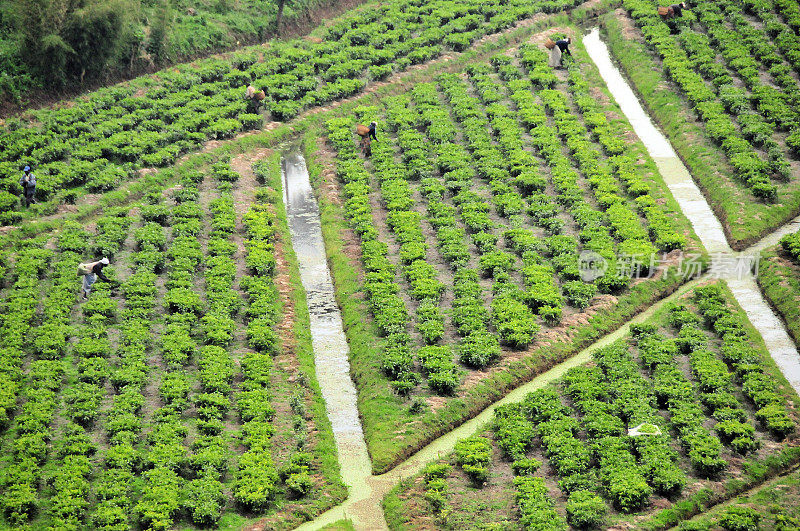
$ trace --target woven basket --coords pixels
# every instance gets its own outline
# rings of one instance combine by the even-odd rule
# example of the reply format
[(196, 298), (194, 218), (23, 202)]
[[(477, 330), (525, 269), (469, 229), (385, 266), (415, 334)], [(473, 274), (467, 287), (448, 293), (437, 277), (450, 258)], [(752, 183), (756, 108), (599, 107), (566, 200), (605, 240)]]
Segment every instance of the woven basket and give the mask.
[(364, 137), (368, 136), (369, 134), (369, 127), (359, 124), (356, 127), (356, 132), (359, 136)]
[(556, 45), (555, 41), (551, 38), (549, 38), (545, 41), (544, 45), (548, 50), (552, 50), (555, 46)]
[(266, 98), (265, 93), (262, 89), (262, 91), (259, 91), (254, 94), (254, 99), (258, 101), (262, 101)]
[(663, 17), (667, 17), (672, 14), (672, 9), (668, 7), (660, 6), (657, 9), (658, 16), (659, 15)]

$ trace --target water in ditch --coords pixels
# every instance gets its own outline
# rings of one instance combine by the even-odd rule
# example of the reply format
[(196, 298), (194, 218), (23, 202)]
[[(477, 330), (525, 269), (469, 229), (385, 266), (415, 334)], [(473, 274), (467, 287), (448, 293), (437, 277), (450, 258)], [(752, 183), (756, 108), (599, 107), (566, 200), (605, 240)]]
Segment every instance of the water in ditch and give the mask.
[(750, 253), (759, 252), (767, 248), (777, 245), (783, 236), (800, 231), (800, 216), (793, 219), (766, 236), (743, 251), (743, 253)]
[[(720, 224), (704, 197), (692, 179), (688, 170), (676, 154), (665, 137), (654, 125), (625, 79), (613, 63), (607, 47), (600, 37), (599, 31), (596, 27), (583, 40), (586, 50), (598, 69), (609, 90), (657, 165), (661, 174), (684, 214), (690, 220), (698, 237), (712, 256), (712, 261), (722, 255), (732, 253)], [(781, 319), (774, 313), (765, 300), (752, 275), (747, 274), (725, 278), (737, 301), (765, 341), (769, 352), (783, 374), (795, 390), (800, 395), (800, 356)], [(747, 249), (744, 254), (756, 252), (776, 243), (780, 237), (800, 225), (799, 217)]]
[[(299, 263), (301, 280), (306, 292), (317, 377), (326, 406), (327, 414), (331, 423), (338, 454), (342, 478), (349, 490), (348, 505), (359, 498), (367, 498), (372, 490), (367, 481), (371, 474), (371, 465), (358, 413), (356, 390), (350, 376), (349, 351), (327, 261), (322, 234), (318, 204), (312, 190), (304, 158), (295, 152), (284, 156), (282, 163), (284, 198), (293, 247)], [(363, 514), (355, 509), (348, 514), (358, 525), (358, 529), (378, 529), (386, 527), (379, 505), (377, 510)], [(343, 517), (347, 507), (339, 505), (332, 521)]]
[(583, 40), (586, 50), (598, 69), (609, 90), (653, 159), (681, 209), (690, 221), (697, 235), (710, 253), (731, 251), (726, 239), (721, 225), (693, 180), (686, 168), (662, 133), (657, 129), (623, 76), (613, 63), (607, 47), (600, 37), (599, 30), (595, 27)]

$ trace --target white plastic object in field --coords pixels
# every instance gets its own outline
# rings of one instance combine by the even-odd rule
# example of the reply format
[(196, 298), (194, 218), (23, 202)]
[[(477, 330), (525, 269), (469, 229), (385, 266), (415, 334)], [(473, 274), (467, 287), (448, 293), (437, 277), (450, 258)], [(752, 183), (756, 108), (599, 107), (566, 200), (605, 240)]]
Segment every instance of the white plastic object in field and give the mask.
[(662, 433), (661, 429), (657, 426), (652, 424), (643, 423), (635, 427), (628, 429), (628, 436), (656, 435), (661, 435)]

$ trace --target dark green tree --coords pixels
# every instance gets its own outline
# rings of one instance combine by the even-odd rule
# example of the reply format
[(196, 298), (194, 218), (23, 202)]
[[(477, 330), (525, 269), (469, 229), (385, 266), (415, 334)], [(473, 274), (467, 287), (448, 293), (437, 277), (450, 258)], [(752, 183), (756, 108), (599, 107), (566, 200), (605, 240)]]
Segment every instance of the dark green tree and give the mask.
[(36, 76), (45, 79), (58, 86), (63, 85), (66, 80), (66, 66), (69, 55), (74, 52), (61, 35), (62, 30), (69, 8), (69, 0), (16, 0), (16, 11), (20, 36), (20, 55), (22, 59)]
[(78, 77), (82, 83), (84, 78), (88, 74), (93, 77), (100, 73), (114, 54), (120, 42), (126, 17), (125, 11), (129, 6), (125, 0), (100, 1), (88, 2), (83, 6), (70, 13), (65, 25), (63, 34), (73, 52), (68, 59), (68, 75), (73, 78)]
[(60, 86), (73, 81), (83, 81), (86, 76), (95, 76), (103, 70), (131, 29), (138, 11), (138, 0), (13, 0), (18, 24), (21, 58), (31, 71), (48, 84)]
[(157, 64), (165, 62), (169, 59), (169, 36), (168, 32), (173, 19), (173, 12), (170, 0), (159, 0), (155, 6), (152, 17), (149, 24), (150, 29), (149, 36), (147, 40), (147, 50), (151, 57), (153, 62)]
[(277, 5), (278, 9), (276, 18), (275, 29), (276, 34), (280, 29), (280, 25), (282, 20), (284, 8), (287, 0), (277, 0)]

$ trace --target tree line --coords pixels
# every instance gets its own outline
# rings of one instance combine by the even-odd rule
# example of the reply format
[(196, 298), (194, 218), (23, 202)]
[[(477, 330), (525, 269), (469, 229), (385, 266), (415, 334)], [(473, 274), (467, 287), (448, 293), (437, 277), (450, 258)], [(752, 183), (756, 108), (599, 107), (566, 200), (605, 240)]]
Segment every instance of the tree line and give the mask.
[[(200, 51), (211, 52), (239, 41), (219, 42), (219, 38), (211, 35), (197, 35), (205, 27), (216, 25), (216, 32), (234, 14), (242, 24), (231, 22), (230, 33), (250, 34), (250, 38), (264, 39), (269, 31), (278, 29), (285, 5), (292, 5), (292, 0), (211, 0), (199, 3), (182, 0), (7, 0), (0, 3), (0, 97), (11, 97), (18, 100), (23, 93), (34, 86), (47, 90), (81, 85), (85, 82), (114, 73), (133, 74), (149, 67), (162, 66), (182, 56)], [(171, 37), (185, 31), (184, 43), (195, 39), (196, 50), (171, 45)], [(195, 19), (194, 27), (181, 26), (178, 22), (189, 14)], [(296, 4), (310, 4), (316, 2), (300, 0)]]

